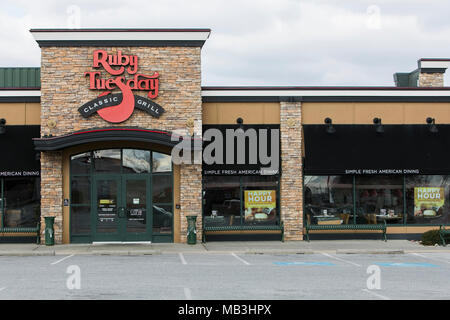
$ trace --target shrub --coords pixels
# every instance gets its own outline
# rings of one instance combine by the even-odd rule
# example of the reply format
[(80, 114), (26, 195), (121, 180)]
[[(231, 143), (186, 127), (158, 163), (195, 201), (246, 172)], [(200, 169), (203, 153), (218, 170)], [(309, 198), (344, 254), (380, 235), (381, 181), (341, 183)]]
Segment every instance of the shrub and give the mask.
[(425, 245), (432, 246), (430, 245), (440, 244), (441, 240), (440, 241), (439, 230), (431, 230), (422, 234), (421, 241), (422, 244)]

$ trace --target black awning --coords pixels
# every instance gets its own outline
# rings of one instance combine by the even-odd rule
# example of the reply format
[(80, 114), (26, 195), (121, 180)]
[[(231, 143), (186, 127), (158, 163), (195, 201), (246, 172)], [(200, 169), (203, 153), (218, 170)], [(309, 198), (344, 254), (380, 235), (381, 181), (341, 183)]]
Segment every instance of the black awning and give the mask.
[(176, 145), (179, 141), (171, 141), (172, 133), (167, 131), (147, 129), (138, 128), (116, 127), (112, 127), (108, 128), (100, 128), (78, 131), (66, 135), (54, 137), (53, 136), (33, 139), (36, 151), (55, 151), (64, 149), (70, 147), (94, 142), (117, 141), (128, 141), (152, 143), (172, 147)]
[(376, 132), (376, 125), (332, 125), (337, 130), (331, 134), (326, 132), (326, 125), (304, 125), (305, 161), (304, 165), (305, 175), (366, 174), (450, 174), (450, 125), (437, 125), (438, 132), (431, 132), (428, 125), (383, 125), (383, 133)]
[(40, 136), (40, 125), (34, 125), (27, 126), (21, 125), (6, 125), (5, 132), (6, 133), (0, 134), (0, 176), (39, 176), (40, 168), (40, 163), (38, 153), (34, 149), (33, 142), (33, 138)]

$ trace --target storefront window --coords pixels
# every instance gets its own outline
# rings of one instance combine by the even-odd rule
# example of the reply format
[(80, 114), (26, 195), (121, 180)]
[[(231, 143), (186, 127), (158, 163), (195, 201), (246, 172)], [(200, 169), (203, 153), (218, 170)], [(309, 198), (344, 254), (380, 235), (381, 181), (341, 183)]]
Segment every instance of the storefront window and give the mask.
[(419, 175), (417, 176), (406, 176), (406, 198), (407, 220), (408, 225), (409, 224), (450, 224), (450, 175)]
[(380, 175), (376, 176), (356, 176), (356, 213), (357, 211), (356, 223), (367, 224), (376, 224), (385, 221), (389, 224), (394, 224), (403, 223), (403, 213), (404, 209), (403, 198), (403, 176), (397, 175)]
[(277, 224), (279, 219), (278, 209), (279, 205), (278, 195), (279, 191), (279, 180), (278, 176), (205, 176), (203, 179), (203, 192), (204, 218), (206, 226), (228, 226), (248, 224)]
[(107, 150), (98, 150), (93, 152), (94, 164), (94, 168), (97, 173), (120, 173), (121, 169), (121, 149), (109, 149)]
[(71, 157), (71, 173), (74, 174), (90, 174), (91, 166), (91, 153), (89, 152), (85, 152), (87, 153), (82, 153)]
[(123, 149), (123, 173), (150, 173), (150, 151), (135, 149)]
[(40, 179), (36, 177), (31, 178), (22, 178), (18, 179), (14, 178), (7, 178), (3, 179), (3, 215), (3, 226), (12, 228), (21, 227), (36, 227), (40, 217)]
[(353, 176), (305, 176), (304, 181), (305, 219), (311, 224), (349, 224), (353, 223)]
[(155, 152), (153, 152), (153, 165), (152, 169), (153, 173), (160, 172), (168, 172), (172, 171), (172, 165), (171, 156)]
[(239, 220), (240, 225), (240, 209), (241, 205), (240, 190), (240, 177), (216, 176), (204, 176), (203, 191), (204, 213), (205, 225), (210, 226), (220, 226), (233, 225), (237, 217)]

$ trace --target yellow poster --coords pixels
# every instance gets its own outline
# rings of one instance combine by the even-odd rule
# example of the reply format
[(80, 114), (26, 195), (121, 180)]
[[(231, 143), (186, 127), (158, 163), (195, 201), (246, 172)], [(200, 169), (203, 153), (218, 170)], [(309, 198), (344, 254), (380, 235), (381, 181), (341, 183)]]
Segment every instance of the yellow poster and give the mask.
[(441, 209), (444, 205), (445, 201), (445, 193), (444, 188), (440, 187), (414, 187), (414, 205), (415, 206), (414, 213), (415, 216), (434, 217), (441, 215)]
[(276, 218), (276, 190), (244, 190), (245, 204), (245, 221), (271, 220)]

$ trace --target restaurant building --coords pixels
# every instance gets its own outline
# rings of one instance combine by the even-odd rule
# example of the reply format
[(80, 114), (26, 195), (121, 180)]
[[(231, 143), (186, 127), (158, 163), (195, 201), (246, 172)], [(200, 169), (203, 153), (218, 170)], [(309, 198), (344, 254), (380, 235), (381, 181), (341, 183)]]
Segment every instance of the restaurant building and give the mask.
[[(0, 227), (0, 241), (33, 241), (32, 235), (20, 232), (22, 228), (39, 227), (43, 238), (44, 217), (55, 217), (55, 243), (128, 242), (186, 242), (189, 216), (197, 216), (197, 239), (201, 240), (207, 229), (206, 241), (224, 239), (265, 239), (304, 240), (306, 224), (377, 224), (386, 222), (388, 238), (417, 238), (425, 231), (450, 223), (450, 88), (444, 87), (443, 75), (450, 64), (450, 59), (420, 59), (416, 71), (394, 74), (395, 87), (201, 87), (201, 48), (210, 35), (210, 29), (32, 29), (31, 32), (41, 49), (41, 68), (0, 68)], [(379, 237), (367, 230), (332, 231), (312, 232), (311, 238)]]

